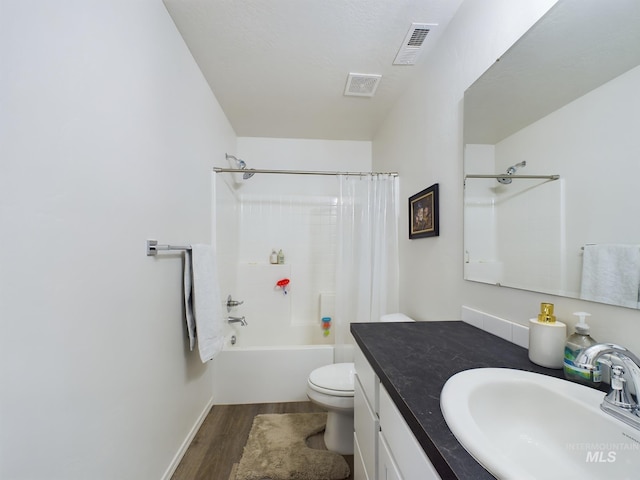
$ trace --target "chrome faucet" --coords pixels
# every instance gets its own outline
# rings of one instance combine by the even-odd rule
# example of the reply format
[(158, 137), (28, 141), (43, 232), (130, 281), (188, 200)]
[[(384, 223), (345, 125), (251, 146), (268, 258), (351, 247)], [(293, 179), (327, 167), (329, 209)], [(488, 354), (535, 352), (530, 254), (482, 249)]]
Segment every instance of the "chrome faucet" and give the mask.
[[(628, 349), (612, 343), (595, 344), (583, 350), (579, 353), (574, 362), (575, 365), (593, 372), (598, 368), (598, 361), (611, 367), (610, 381), (611, 389), (604, 399), (601, 405), (602, 410), (629, 425), (640, 430), (640, 407), (638, 403), (638, 396), (640, 392), (640, 359)], [(633, 393), (630, 392), (627, 381), (623, 376), (626, 371), (633, 384)], [(607, 360), (600, 358), (605, 355), (617, 358), (622, 365), (618, 364), (612, 360)]]
[(240, 317), (235, 317), (231, 316), (227, 318), (228, 323), (239, 323), (243, 326), (244, 326), (248, 325), (247, 321), (246, 321), (244, 316)]

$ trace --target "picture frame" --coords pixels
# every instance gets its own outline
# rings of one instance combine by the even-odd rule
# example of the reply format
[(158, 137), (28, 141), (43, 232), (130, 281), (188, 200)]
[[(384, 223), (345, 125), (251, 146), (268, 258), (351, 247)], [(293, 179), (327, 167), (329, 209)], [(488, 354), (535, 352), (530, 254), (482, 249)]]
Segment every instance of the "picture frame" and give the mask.
[(429, 187), (409, 197), (408, 201), (409, 223), (409, 239), (439, 236), (439, 184), (435, 183)]

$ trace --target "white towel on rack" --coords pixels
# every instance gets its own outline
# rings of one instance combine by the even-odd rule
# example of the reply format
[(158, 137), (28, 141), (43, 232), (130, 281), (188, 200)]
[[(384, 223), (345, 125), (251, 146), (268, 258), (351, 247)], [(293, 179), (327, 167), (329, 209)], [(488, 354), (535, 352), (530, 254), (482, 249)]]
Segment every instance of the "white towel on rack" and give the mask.
[(192, 256), (190, 250), (185, 250), (184, 263), (184, 276), (183, 280), (184, 292), (184, 303), (186, 322), (188, 334), (190, 350), (193, 351), (196, 341), (196, 330), (195, 319), (193, 311), (193, 301), (192, 278)]
[(224, 343), (224, 323), (220, 291), (218, 279), (216, 258), (214, 250), (210, 245), (192, 245), (191, 257), (192, 279), (192, 295), (193, 311), (198, 347), (201, 359), (203, 363), (210, 360), (221, 351)]
[(581, 298), (589, 300), (635, 308), (639, 306), (640, 276), (640, 245), (600, 244), (584, 246), (581, 289)]

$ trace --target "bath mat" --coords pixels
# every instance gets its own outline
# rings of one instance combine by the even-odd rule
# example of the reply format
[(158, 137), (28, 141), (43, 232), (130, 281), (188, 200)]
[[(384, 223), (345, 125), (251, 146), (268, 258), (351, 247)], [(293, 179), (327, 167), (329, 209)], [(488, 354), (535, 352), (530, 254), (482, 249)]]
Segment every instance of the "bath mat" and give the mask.
[(265, 414), (256, 416), (236, 472), (236, 480), (341, 480), (347, 478), (350, 472), (347, 462), (342, 455), (330, 451), (309, 448), (304, 441), (309, 437), (322, 431), (326, 424), (326, 413), (299, 413), (297, 414)]
[(238, 466), (238, 463), (234, 463), (231, 470), (228, 480), (236, 480), (236, 474)]

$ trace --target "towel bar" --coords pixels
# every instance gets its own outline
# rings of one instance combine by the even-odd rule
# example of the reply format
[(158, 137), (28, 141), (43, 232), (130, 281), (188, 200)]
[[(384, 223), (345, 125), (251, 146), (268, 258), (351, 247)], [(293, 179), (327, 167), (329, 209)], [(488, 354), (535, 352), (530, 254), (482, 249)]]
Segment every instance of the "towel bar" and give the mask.
[(157, 240), (146, 240), (146, 256), (156, 256), (159, 250), (191, 250), (191, 246), (166, 245), (159, 245)]

